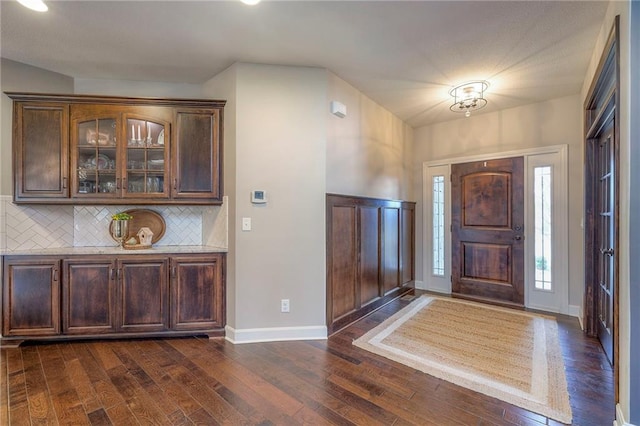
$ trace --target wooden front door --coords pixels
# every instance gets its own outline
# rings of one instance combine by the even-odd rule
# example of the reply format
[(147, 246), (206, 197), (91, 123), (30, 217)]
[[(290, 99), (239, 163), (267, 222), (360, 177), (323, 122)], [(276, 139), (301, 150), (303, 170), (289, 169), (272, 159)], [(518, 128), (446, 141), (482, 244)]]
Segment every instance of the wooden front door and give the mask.
[(524, 301), (524, 157), (509, 158), (452, 165), (452, 292), (454, 296), (505, 305), (523, 307)]
[(613, 118), (606, 125), (596, 144), (597, 149), (595, 181), (598, 189), (595, 195), (597, 218), (595, 233), (596, 281), (597, 285), (596, 304), (597, 335), (609, 360), (613, 363), (614, 288), (616, 268), (615, 263), (615, 249), (616, 245), (615, 236), (615, 214), (616, 200), (615, 179), (613, 131)]

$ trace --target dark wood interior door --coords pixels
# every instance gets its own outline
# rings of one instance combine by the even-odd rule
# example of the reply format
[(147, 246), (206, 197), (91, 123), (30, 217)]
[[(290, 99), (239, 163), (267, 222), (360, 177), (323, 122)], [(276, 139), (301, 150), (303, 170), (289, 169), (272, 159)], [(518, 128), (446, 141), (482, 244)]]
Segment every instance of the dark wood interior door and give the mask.
[(509, 158), (452, 165), (452, 292), (454, 296), (505, 305), (524, 307), (524, 157)]
[(597, 290), (596, 299), (596, 309), (597, 335), (609, 360), (613, 363), (613, 344), (614, 308), (615, 258), (616, 254), (614, 249), (616, 245), (615, 236), (615, 209), (616, 203), (614, 155), (613, 130), (613, 118), (606, 125), (597, 143), (596, 178), (597, 191), (596, 196), (596, 209), (598, 215), (595, 233), (596, 241), (595, 245)]

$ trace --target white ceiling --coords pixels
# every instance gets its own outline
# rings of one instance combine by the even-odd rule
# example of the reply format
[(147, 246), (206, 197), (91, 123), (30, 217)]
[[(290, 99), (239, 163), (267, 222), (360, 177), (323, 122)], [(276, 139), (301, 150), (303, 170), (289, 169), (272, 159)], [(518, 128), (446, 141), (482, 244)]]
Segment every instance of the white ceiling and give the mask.
[(453, 86), (469, 80), (484, 79), (490, 82), (487, 107), (478, 113), (492, 111), (579, 93), (608, 2), (592, 1), (442, 1), (265, 1), (253, 7), (235, 1), (48, 1), (49, 13), (28, 11), (13, 0), (1, 0), (0, 54), (6, 58), (79, 78), (138, 80), (191, 83), (203, 83), (237, 61), (327, 68), (414, 127), (461, 117), (448, 109), (451, 102), (448, 92)]

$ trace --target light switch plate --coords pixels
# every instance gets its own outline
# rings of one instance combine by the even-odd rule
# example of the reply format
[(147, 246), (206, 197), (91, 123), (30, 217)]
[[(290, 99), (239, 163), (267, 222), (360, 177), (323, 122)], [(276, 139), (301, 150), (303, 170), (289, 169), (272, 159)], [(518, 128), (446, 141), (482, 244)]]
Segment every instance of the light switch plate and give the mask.
[(251, 231), (251, 218), (249, 217), (243, 217), (242, 220), (242, 231)]

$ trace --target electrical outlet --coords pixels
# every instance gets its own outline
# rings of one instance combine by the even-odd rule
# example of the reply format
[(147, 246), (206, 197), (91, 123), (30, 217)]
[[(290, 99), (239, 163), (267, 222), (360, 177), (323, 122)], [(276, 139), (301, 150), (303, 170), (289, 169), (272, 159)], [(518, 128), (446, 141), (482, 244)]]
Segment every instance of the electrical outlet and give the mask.
[(288, 299), (282, 299), (281, 302), (281, 312), (284, 313), (289, 313), (290, 311), (290, 300)]

